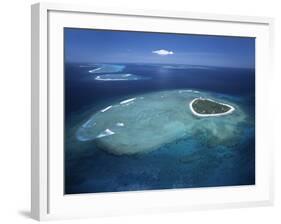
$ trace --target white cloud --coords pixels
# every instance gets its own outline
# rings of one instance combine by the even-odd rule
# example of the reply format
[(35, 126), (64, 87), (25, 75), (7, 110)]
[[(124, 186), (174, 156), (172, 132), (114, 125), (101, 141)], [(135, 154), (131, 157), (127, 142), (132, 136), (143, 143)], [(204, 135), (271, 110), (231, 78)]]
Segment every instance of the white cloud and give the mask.
[(173, 55), (175, 53), (173, 51), (169, 51), (164, 49), (159, 49), (161, 50), (156, 50), (151, 52), (162, 56), (170, 55)]

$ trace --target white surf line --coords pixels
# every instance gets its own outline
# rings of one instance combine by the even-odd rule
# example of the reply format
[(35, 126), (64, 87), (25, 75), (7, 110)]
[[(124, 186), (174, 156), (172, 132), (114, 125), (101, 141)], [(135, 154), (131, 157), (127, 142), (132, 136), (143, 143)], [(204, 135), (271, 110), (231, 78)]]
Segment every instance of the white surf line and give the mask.
[(109, 106), (101, 110), (101, 112), (105, 112), (111, 108), (112, 108), (112, 105)]
[[(232, 106), (227, 104), (217, 102), (213, 100), (212, 99), (199, 97), (200, 98), (196, 98), (191, 101), (189, 105), (191, 112), (195, 115), (201, 117), (213, 117), (226, 115), (231, 113), (236, 109)], [(211, 101), (225, 106), (230, 107), (230, 110), (226, 112), (222, 113), (212, 114), (200, 114), (195, 111), (192, 106), (193, 103), (197, 100), (199, 99), (203, 100), (203, 99)]]
[(187, 93), (185, 92), (195, 93), (199, 94), (200, 92), (201, 91), (193, 90), (180, 90), (177, 92), (182, 93)]
[(88, 71), (91, 73), (93, 73), (103, 68), (101, 67), (94, 69)]
[(125, 78), (100, 78), (98, 75), (95, 79), (95, 80), (102, 81), (131, 81)]
[(84, 128), (88, 128), (89, 126), (93, 126), (97, 123), (94, 122), (94, 123), (90, 125), (90, 124), (92, 121), (90, 118), (89, 120), (85, 122), (82, 126)]
[(122, 77), (128, 77), (132, 76), (132, 74), (128, 74), (130, 73), (126, 74), (123, 74)]
[(106, 129), (106, 130), (99, 134), (96, 138), (100, 138), (108, 136), (113, 135), (116, 133), (110, 130), (111, 129)]
[(193, 92), (193, 90), (179, 90), (178, 92), (180, 93)]
[[(101, 76), (99, 75), (95, 77), (95, 80), (102, 81), (127, 81), (138, 80), (137, 78), (129, 79), (128, 78), (128, 77), (132, 77), (134, 75), (127, 73), (129, 74), (119, 74), (121, 75), (115, 74), (109, 74), (101, 75)], [(108, 75), (113, 75), (116, 77), (110, 78), (105, 77)]]
[(128, 99), (120, 102), (121, 105), (124, 104), (134, 101), (136, 98), (130, 98), (132, 99)]
[(97, 76), (96, 75), (95, 80), (102, 81), (130, 81), (130, 79), (124, 78), (103, 78), (99, 76)]
[(116, 125), (117, 126), (121, 127), (125, 126), (124, 123), (120, 122), (117, 122)]

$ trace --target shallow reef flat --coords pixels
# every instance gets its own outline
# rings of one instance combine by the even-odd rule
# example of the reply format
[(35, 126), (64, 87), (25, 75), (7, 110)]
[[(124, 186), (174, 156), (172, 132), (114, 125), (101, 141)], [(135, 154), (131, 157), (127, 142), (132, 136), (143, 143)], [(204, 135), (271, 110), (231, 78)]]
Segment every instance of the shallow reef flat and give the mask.
[(98, 74), (102, 73), (121, 72), (125, 67), (125, 65), (111, 64), (96, 64), (91, 67), (95, 67), (93, 69), (89, 70), (89, 73)]
[[(76, 138), (80, 141), (91, 141), (99, 148), (115, 155), (121, 155), (140, 154), (156, 150), (163, 146), (178, 140), (185, 139), (195, 139), (199, 136), (205, 136), (204, 142), (210, 145), (213, 141), (217, 144), (237, 141), (241, 135), (243, 131), (240, 124), (247, 122), (246, 115), (242, 109), (238, 105), (225, 95), (186, 89), (174, 90), (155, 92), (139, 95), (132, 96), (113, 103), (95, 113), (82, 123), (76, 132)], [(224, 116), (212, 117), (199, 117), (194, 115), (189, 107), (190, 102), (199, 97), (212, 99), (218, 102), (231, 105), (236, 109), (232, 113)]]
[(121, 73), (126, 67), (125, 65), (113, 64), (96, 64), (91, 67), (93, 69), (89, 70), (89, 73), (93, 74), (93, 76), (94, 80), (99, 81), (111, 81), (109, 82), (116, 81), (130, 81), (143, 80), (147, 80), (151, 78), (147, 77), (144, 77), (139, 75), (128, 73)]
[(97, 75), (95, 78), (96, 81), (129, 81), (144, 80), (148, 80), (149, 78), (147, 77), (143, 77), (138, 75), (127, 73), (121, 74), (123, 73), (118, 73), (116, 74), (105, 74)]

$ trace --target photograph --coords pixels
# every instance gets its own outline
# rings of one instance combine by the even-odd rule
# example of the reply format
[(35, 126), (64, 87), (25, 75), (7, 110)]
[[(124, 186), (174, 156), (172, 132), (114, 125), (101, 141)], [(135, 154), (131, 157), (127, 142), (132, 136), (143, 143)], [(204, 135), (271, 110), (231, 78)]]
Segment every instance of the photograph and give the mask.
[(255, 162), (255, 52), (255, 37), (226, 36), (186, 33), (175, 33), (77, 28), (63, 27), (64, 45), (64, 194), (102, 193), (117, 192), (163, 190), (254, 185), (256, 181)]

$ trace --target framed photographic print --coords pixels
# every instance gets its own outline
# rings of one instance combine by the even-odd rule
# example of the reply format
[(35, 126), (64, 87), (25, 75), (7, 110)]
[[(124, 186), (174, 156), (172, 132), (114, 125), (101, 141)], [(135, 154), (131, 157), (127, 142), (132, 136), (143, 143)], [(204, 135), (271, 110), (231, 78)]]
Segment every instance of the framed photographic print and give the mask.
[(270, 109), (267, 105), (272, 74), (271, 56), (273, 20), (269, 18), (158, 11), (100, 9), (89, 7), (41, 3), (32, 5), (32, 216), (39, 220), (156, 212), (183, 211), (190, 209), (255, 206), (272, 204), (273, 198), (272, 150)]

